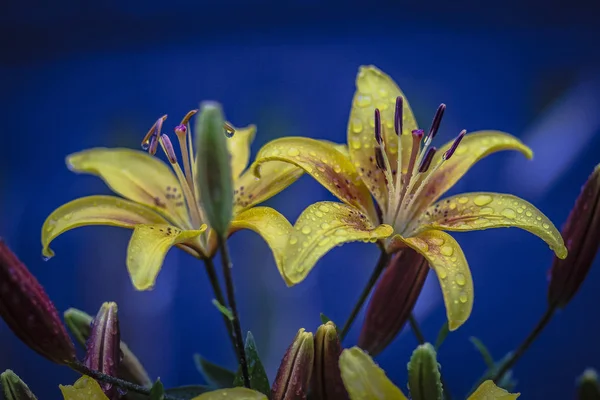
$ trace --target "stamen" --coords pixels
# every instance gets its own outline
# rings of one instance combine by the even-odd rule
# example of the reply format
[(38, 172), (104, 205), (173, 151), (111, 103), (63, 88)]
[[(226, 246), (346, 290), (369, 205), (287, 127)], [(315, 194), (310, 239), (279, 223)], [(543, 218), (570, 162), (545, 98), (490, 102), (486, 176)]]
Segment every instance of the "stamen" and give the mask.
[(450, 148), (444, 153), (443, 158), (444, 161), (450, 159), (452, 155), (453, 155), (463, 138), (466, 134), (466, 130), (462, 130), (455, 140)]
[(425, 173), (429, 168), (431, 164), (431, 162), (437, 150), (436, 147), (432, 147), (428, 149), (428, 150), (419, 168), (419, 173)]
[(385, 162), (383, 154), (381, 147), (375, 147), (375, 155), (376, 163), (378, 168), (385, 172), (386, 170)]
[(381, 122), (380, 113), (379, 109), (376, 108), (374, 112), (374, 123), (375, 127), (374, 128), (375, 138), (377, 142), (377, 144), (381, 146), (383, 139), (381, 133)]
[(402, 133), (403, 121), (403, 98), (399, 95), (396, 99), (395, 109), (394, 120), (394, 126), (395, 132), (399, 137)]
[(412, 131), (412, 135), (413, 143), (411, 152), (406, 176), (405, 176), (401, 191), (392, 220), (394, 224), (401, 210), (408, 190), (411, 182), (411, 178), (412, 178), (416, 160), (420, 150), (420, 145), (424, 132), (423, 130), (419, 129)]
[(175, 127), (175, 132), (177, 136), (179, 142), (180, 148), (182, 155), (182, 160), (184, 171), (184, 175), (187, 182), (192, 189), (194, 186), (193, 172), (191, 162), (191, 158), (188, 147), (189, 143), (188, 138), (188, 129), (186, 126), (190, 119), (198, 110), (192, 110), (186, 114), (186, 116), (182, 119), (181, 124)]
[(443, 115), (446, 108), (446, 105), (442, 103), (438, 108), (435, 115), (429, 132), (425, 141), (425, 146), (429, 145), (434, 138), (437, 133), (438, 132)]
[(181, 125), (187, 126), (190, 120), (198, 111), (199, 110), (195, 109), (190, 111), (184, 116), (184, 117), (181, 122)]
[(158, 145), (158, 136), (156, 133), (150, 137), (150, 143), (148, 149), (149, 154), (154, 156), (156, 153)]
[(177, 162), (177, 158), (173, 148), (173, 146), (168, 135), (162, 133), (161, 137), (161, 141), (162, 141), (165, 152), (171, 164), (176, 164)]
[(162, 123), (167, 119), (167, 115), (162, 116), (164, 117), (159, 118), (156, 123), (152, 126), (144, 137), (141, 143), (141, 146), (143, 150), (148, 150), (150, 146), (151, 142), (151, 139), (156, 130), (157, 126), (160, 120), (160, 124), (162, 127)]

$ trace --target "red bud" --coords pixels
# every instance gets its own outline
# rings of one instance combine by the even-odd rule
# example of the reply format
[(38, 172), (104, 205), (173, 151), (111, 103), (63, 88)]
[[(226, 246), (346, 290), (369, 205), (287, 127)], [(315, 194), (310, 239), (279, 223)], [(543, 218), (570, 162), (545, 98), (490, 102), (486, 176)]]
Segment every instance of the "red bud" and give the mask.
[(287, 350), (283, 358), (272, 387), (271, 396), (271, 400), (301, 400), (306, 399), (312, 372), (314, 359), (314, 341), (312, 333), (307, 332), (300, 328), (294, 340)]

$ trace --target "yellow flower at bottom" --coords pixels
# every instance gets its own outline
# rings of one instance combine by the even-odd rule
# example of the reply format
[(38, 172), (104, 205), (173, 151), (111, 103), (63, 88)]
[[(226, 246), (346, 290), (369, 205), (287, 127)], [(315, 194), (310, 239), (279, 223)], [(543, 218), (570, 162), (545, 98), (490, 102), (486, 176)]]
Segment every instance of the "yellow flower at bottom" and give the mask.
[[(370, 356), (357, 347), (353, 347), (342, 352), (339, 363), (343, 381), (351, 400), (408, 400), (401, 390), (389, 380), (383, 370), (374, 362)], [(490, 380), (481, 384), (478, 388), (467, 400), (516, 400), (521, 394), (512, 394), (498, 387)]]

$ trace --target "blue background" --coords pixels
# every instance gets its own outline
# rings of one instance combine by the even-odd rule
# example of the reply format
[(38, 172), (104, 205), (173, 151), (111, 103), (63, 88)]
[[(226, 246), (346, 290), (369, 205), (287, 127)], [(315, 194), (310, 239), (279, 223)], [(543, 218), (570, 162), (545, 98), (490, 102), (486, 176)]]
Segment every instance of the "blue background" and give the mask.
[[(594, 3), (574, 0), (567, 5), (511, 1), (498, 3), (428, 1), (415, 4), (392, 1), (365, 3), (300, 1), (144, 2), (82, 2), (70, 0), (51, 5), (36, 1), (4, 4), (0, 22), (0, 92), (3, 154), (0, 158), (0, 234), (40, 280), (60, 311), (73, 306), (94, 313), (103, 301), (112, 300), (119, 303), (122, 335), (153, 377), (160, 377), (169, 386), (202, 382), (191, 357), (195, 352), (232, 368), (236, 364), (219, 315), (210, 302), (213, 296), (201, 263), (177, 250), (170, 252), (153, 292), (134, 292), (123, 264), (130, 231), (104, 227), (81, 228), (61, 236), (53, 245), (57, 257), (47, 262), (41, 260), (40, 227), (51, 210), (79, 196), (110, 193), (97, 177), (72, 175), (63, 164), (66, 154), (94, 146), (138, 147), (142, 137), (158, 116), (169, 113), (168, 131), (201, 100), (214, 99), (223, 102), (228, 119), (238, 126), (258, 124), (253, 151), (276, 136), (301, 135), (343, 142), (358, 65), (375, 64), (393, 77), (405, 92), (421, 125), (427, 127), (439, 102), (448, 104), (438, 144), (450, 139), (465, 127), (470, 131), (489, 128), (511, 132), (533, 148), (536, 157), (530, 162), (516, 154), (500, 153), (481, 161), (451, 192), (483, 190), (514, 193), (534, 203), (561, 227), (583, 183), (600, 159), (600, 57)], [(498, 359), (519, 344), (545, 309), (550, 250), (538, 239), (522, 231), (502, 229), (456, 235), (468, 258), (475, 280), (476, 302), (470, 321), (449, 337), (438, 355), (454, 398), (463, 397), (484, 370), (482, 359), (467, 339), (477, 335)], [(376, 246), (360, 243), (337, 248), (324, 257), (306, 281), (291, 289), (284, 287), (265, 242), (249, 231), (232, 237), (234, 270), (243, 328), (253, 332), (271, 380), (287, 346), (300, 326), (315, 332), (321, 311), (340, 324), (349, 313), (377, 258)], [(514, 370), (525, 399), (573, 398), (576, 379), (586, 367), (600, 367), (598, 306), (600, 275), (598, 261), (570, 306), (558, 314)], [(36, 356), (0, 322), (0, 371), (11, 367), (42, 398), (60, 398), (57, 385), (73, 383), (77, 375)], [(307, 205), (332, 196), (309, 177), (303, 177), (291, 188), (267, 202), (293, 221)], [(446, 317), (436, 279), (429, 279), (416, 310), (426, 337), (433, 342)], [(407, 360), (417, 341), (406, 331), (377, 360), (398, 385), (405, 389)], [(356, 344), (362, 315), (344, 344)]]

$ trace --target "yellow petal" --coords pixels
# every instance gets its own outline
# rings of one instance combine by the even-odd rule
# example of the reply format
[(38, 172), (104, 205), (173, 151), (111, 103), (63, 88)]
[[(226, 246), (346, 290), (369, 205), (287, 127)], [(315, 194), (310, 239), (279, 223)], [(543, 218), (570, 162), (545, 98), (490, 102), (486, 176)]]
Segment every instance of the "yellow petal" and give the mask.
[(52, 212), (43, 224), (41, 238), (43, 248), (42, 252), (45, 257), (51, 257), (55, 254), (49, 247), (50, 243), (57, 237), (68, 230), (87, 225), (105, 225), (123, 227), (132, 229), (137, 224), (167, 224), (166, 220), (161, 216), (145, 206), (120, 198), (112, 196), (90, 196), (77, 199), (63, 205)]
[(67, 385), (68, 386), (58, 385), (63, 395), (64, 400), (109, 400), (107, 396), (105, 395), (97, 381), (87, 376), (83, 376), (76, 381), (73, 386)]
[(503, 389), (496, 386), (492, 380), (488, 380), (483, 382), (473, 394), (469, 396), (468, 400), (513, 400), (517, 399), (520, 395), (520, 393), (512, 394)]
[(222, 389), (205, 393), (199, 396), (193, 398), (192, 400), (237, 400), (267, 400), (267, 397), (263, 394), (259, 392), (249, 389), (240, 387), (238, 388), (226, 389)]
[(342, 379), (347, 390), (351, 400), (407, 400), (407, 398), (398, 387), (395, 386), (387, 377), (384, 371), (374, 362), (370, 356), (357, 347), (343, 350), (340, 356), (339, 363)]
[(250, 148), (251, 144), (254, 139), (256, 131), (256, 125), (250, 125), (243, 128), (235, 128), (235, 132), (233, 136), (227, 140), (228, 148), (231, 154), (232, 175), (235, 181), (247, 167), (250, 157)]
[(240, 212), (241, 210), (249, 208), (270, 198), (288, 187), (304, 174), (304, 170), (292, 164), (276, 161), (272, 161), (261, 165), (260, 170), (261, 175), (260, 179), (256, 177), (251, 169), (245, 171), (235, 183), (234, 200), (234, 213)]
[(348, 146), (352, 162), (356, 165), (363, 180), (377, 201), (385, 211), (387, 207), (387, 190), (385, 184), (384, 174), (377, 167), (375, 159), (374, 116), (375, 107), (380, 110), (382, 131), (386, 146), (387, 155), (393, 170), (397, 169), (398, 140), (394, 127), (395, 103), (398, 96), (403, 96), (403, 130), (401, 138), (402, 142), (402, 158), (403, 170), (407, 169), (412, 143), (411, 131), (417, 129), (417, 124), (406, 97), (393, 80), (386, 74), (374, 66), (361, 66), (356, 79), (356, 91), (354, 95), (347, 132)]
[(458, 329), (469, 317), (473, 306), (474, 296), (473, 282), (468, 264), (460, 245), (447, 233), (437, 230), (428, 230), (408, 238), (403, 238), (399, 235), (395, 235), (392, 239), (391, 249), (395, 250), (401, 242), (407, 245), (423, 255), (436, 273), (441, 286), (446, 309), (450, 331)]
[(534, 156), (532, 150), (516, 138), (506, 133), (495, 131), (478, 131), (466, 135), (450, 159), (443, 163), (441, 167), (436, 170), (433, 168), (441, 159), (443, 155), (452, 145), (453, 141), (447, 143), (437, 151), (431, 163), (432, 166), (427, 173), (421, 175), (417, 183), (421, 183), (428, 175), (433, 174), (421, 192), (420, 198), (415, 201), (417, 209), (416, 215), (420, 215), (423, 211), (456, 183), (476, 162), (490, 154), (504, 150), (515, 150), (520, 152), (530, 159)]
[(182, 190), (179, 182), (169, 166), (159, 159), (141, 151), (122, 148), (94, 148), (69, 155), (66, 160), (68, 167), (73, 171), (81, 173), (90, 173), (103, 179), (112, 190), (126, 198), (145, 205), (157, 211), (178, 225), (189, 227), (189, 215), (182, 197)]
[(374, 241), (390, 236), (394, 230), (388, 225), (374, 226), (367, 217), (354, 208), (347, 205), (335, 202), (318, 202), (306, 208), (302, 213), (293, 227), (283, 216), (273, 209), (265, 207), (257, 207), (249, 209), (236, 217), (232, 223), (232, 230), (245, 229), (250, 229), (260, 234), (272, 250), (279, 270), (287, 284), (291, 286), (300, 282), (305, 278), (315, 265), (317, 261), (335, 246), (354, 241)]
[(476, 192), (457, 195), (444, 199), (427, 209), (419, 221), (419, 230), (434, 229), (454, 231), (466, 231), (505, 227), (517, 227), (532, 233), (546, 242), (559, 258), (565, 259), (567, 252), (562, 236), (552, 223), (543, 213), (530, 203), (518, 197), (508, 194), (503, 194), (483, 192)]
[(376, 215), (372, 200), (368, 190), (361, 180), (354, 166), (349, 159), (332, 144), (313, 139), (301, 137), (285, 137), (268, 142), (257, 154), (254, 168), (260, 167), (260, 164), (270, 161), (284, 161), (295, 165), (303, 169), (342, 201), (359, 209), (364, 213), (376, 219)]
[(133, 284), (137, 290), (147, 290), (153, 287), (157, 276), (160, 271), (165, 257), (169, 249), (174, 245), (188, 241), (197, 237), (207, 229), (205, 224), (198, 230), (181, 230), (173, 226), (155, 224), (151, 225), (147, 224), (136, 225), (127, 250), (127, 268)]

